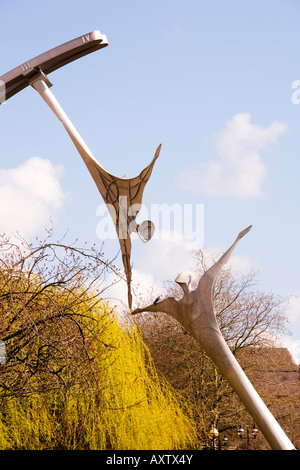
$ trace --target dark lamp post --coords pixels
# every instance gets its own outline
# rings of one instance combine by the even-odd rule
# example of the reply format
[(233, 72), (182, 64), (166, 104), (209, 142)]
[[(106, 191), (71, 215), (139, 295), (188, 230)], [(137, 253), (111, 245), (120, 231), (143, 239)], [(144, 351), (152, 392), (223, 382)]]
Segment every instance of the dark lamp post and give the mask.
[(214, 425), (212, 425), (210, 430), (209, 435), (211, 442), (211, 450), (215, 450), (216, 448), (216, 440), (219, 435), (219, 433), (217, 429)]
[(254, 425), (252, 429), (252, 437), (255, 439), (258, 433), (258, 430), (255, 424)]
[[(252, 436), (252, 439), (256, 439), (258, 432), (258, 430), (255, 424), (254, 424), (252, 429), (251, 432), (251, 433), (250, 432), (248, 426), (246, 429), (246, 437), (248, 445), (250, 445), (250, 440), (251, 438)], [(245, 431), (241, 425), (240, 425), (237, 432), (240, 439), (243, 439), (245, 434)], [(250, 434), (251, 434), (251, 436), (250, 438)]]
[(245, 431), (244, 430), (242, 426), (240, 425), (237, 432), (239, 437), (242, 439)]
[(228, 443), (228, 439), (226, 435), (225, 435), (223, 439), (223, 447), (226, 449)]

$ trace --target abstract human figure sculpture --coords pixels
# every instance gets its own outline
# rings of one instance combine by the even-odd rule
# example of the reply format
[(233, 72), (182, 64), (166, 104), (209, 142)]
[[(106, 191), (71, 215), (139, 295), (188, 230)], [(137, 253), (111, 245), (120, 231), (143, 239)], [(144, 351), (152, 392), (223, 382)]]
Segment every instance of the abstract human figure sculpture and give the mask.
[(161, 144), (157, 149), (153, 159), (149, 165), (141, 172), (139, 176), (129, 179), (116, 177), (109, 173), (101, 166), (83, 140), (52, 93), (49, 88), (51, 85), (47, 79), (41, 72), (30, 79), (30, 83), (38, 92), (61, 122), (69, 135), (93, 178), (96, 185), (104, 200), (108, 207), (110, 213), (115, 224), (119, 240), (127, 283), (128, 299), (129, 310), (132, 306), (131, 281), (132, 277), (131, 268), (131, 232), (137, 232), (145, 243), (153, 236), (154, 226), (150, 221), (144, 221), (141, 228), (136, 222), (136, 217), (141, 208), (144, 188), (151, 175), (154, 164), (160, 153)]
[(218, 276), (222, 268), (228, 261), (235, 247), (240, 239), (249, 232), (251, 226), (240, 232), (232, 245), (213, 266), (208, 269), (201, 278), (195, 290), (191, 289), (192, 280), (191, 273), (182, 273), (175, 280), (181, 287), (184, 293), (183, 298), (179, 300), (169, 297), (146, 307), (135, 309), (132, 313), (133, 315), (143, 312), (165, 312), (174, 318), (197, 340), (231, 385), (249, 412), (269, 443), (272, 449), (281, 450), (291, 450), (295, 448), (260, 397), (238, 363), (224, 339), (218, 325), (214, 311), (214, 290)]
[(131, 269), (131, 233), (136, 231), (144, 243), (153, 236), (154, 226), (151, 221), (145, 221), (139, 226), (136, 222), (136, 217), (141, 208), (144, 188), (151, 175), (154, 164), (160, 153), (161, 144), (157, 149), (151, 163), (136, 177), (130, 179), (120, 178), (109, 173), (101, 166), (85, 143), (64, 111), (50, 90), (51, 84), (46, 74), (52, 72), (62, 66), (91, 52), (104, 48), (108, 45), (107, 38), (98, 31), (94, 31), (72, 40), (46, 52), (26, 62), (0, 77), (0, 83), (5, 84), (6, 100), (29, 85), (35, 88), (61, 122), (72, 140), (94, 180), (99, 191), (106, 203), (115, 225), (119, 240), (127, 283), (128, 297), (128, 303), (130, 310), (132, 306), (131, 281), (132, 276)]

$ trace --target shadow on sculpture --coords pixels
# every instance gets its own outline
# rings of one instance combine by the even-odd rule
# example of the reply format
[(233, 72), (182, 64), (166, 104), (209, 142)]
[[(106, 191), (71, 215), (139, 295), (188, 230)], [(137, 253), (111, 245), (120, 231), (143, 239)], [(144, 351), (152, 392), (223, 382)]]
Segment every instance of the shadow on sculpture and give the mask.
[(170, 297), (145, 307), (134, 309), (132, 315), (144, 312), (163, 312), (175, 318), (195, 339), (202, 347), (231, 385), (262, 432), (272, 448), (278, 450), (291, 450), (295, 448), (260, 397), (238, 363), (224, 339), (218, 325), (214, 310), (214, 290), (218, 276), (223, 266), (227, 263), (239, 240), (250, 231), (251, 226), (239, 233), (235, 241), (227, 251), (202, 276), (195, 290), (192, 290), (192, 278), (191, 273), (185, 272), (181, 273), (174, 281), (182, 288), (183, 296), (180, 300)]

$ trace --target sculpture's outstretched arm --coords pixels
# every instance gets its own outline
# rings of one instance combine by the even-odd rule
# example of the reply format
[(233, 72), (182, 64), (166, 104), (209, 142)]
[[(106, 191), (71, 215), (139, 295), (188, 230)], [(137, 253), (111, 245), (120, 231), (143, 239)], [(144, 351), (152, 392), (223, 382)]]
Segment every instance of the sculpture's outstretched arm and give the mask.
[(252, 224), (245, 229), (239, 233), (235, 241), (231, 246), (220, 258), (216, 264), (218, 267), (219, 273), (221, 269), (226, 263), (227, 263), (231, 256), (237, 244), (241, 238), (242, 238), (251, 230), (252, 226)]
[(139, 313), (148, 312), (162, 312), (166, 313), (174, 318), (181, 323), (184, 312), (181, 303), (172, 297), (167, 297), (167, 298), (159, 302), (140, 308), (138, 308), (131, 312), (132, 315), (135, 315)]
[(251, 229), (253, 225), (251, 225), (239, 233), (235, 241), (227, 251), (221, 256), (217, 262), (206, 271), (200, 280), (197, 290), (201, 289), (203, 283), (205, 282), (206, 286), (206, 292), (214, 290), (218, 275), (223, 267), (229, 260), (234, 250), (240, 239), (244, 237)]

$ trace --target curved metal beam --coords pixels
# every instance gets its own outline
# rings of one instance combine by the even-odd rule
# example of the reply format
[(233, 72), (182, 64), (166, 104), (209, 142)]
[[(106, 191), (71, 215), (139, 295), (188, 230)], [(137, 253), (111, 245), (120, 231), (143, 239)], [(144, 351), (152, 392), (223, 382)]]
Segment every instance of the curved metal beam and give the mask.
[[(15, 68), (0, 77), (0, 84), (5, 87), (5, 101), (29, 85), (29, 79), (41, 70), (46, 75), (71, 62), (90, 53), (105, 47), (109, 44), (108, 43), (106, 36), (101, 34), (100, 31), (94, 31), (67, 42), (33, 58), (27, 61)], [(4, 102), (3, 98), (0, 102)]]

